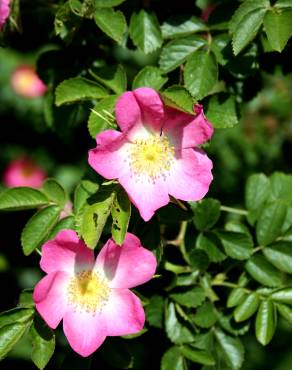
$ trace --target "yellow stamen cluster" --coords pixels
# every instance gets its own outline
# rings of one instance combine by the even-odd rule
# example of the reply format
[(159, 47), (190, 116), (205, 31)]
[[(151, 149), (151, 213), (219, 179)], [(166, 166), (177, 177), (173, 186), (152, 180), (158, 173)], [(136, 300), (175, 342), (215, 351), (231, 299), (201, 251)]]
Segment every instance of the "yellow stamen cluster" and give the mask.
[(83, 270), (75, 275), (70, 281), (67, 290), (69, 304), (73, 305), (76, 310), (85, 311), (89, 313), (95, 314), (97, 310), (100, 311), (107, 302), (109, 298), (110, 293), (110, 289), (108, 286), (106, 281), (96, 272), (89, 270)]
[(129, 150), (129, 163), (132, 171), (134, 175), (140, 177), (146, 176), (150, 181), (154, 182), (161, 177), (165, 178), (170, 170), (172, 163), (174, 159), (174, 149), (171, 145), (167, 137), (163, 136), (156, 135), (155, 137), (154, 135), (146, 139), (136, 139), (133, 144)]

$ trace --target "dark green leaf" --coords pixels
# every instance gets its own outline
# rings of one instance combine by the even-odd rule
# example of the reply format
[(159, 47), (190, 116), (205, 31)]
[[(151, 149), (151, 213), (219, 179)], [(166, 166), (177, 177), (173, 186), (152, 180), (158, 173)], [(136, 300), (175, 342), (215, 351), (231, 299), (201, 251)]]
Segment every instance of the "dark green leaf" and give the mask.
[(162, 328), (163, 319), (164, 307), (164, 300), (162, 296), (158, 295), (155, 295), (150, 298), (149, 304), (146, 305), (145, 309), (147, 321), (148, 321), (150, 325), (158, 328)]
[(250, 176), (247, 181), (245, 189), (245, 203), (248, 210), (253, 212), (253, 219), (257, 219), (261, 208), (266, 200), (269, 194), (270, 188), (270, 184), (269, 180), (266, 175), (261, 173), (259, 174), (255, 174)]
[(99, 187), (98, 184), (92, 182), (88, 180), (82, 180), (77, 186), (74, 193), (74, 212), (77, 213), (81, 210), (82, 207), (86, 204), (86, 200), (91, 196), (96, 193)]
[(179, 66), (186, 61), (189, 56), (197, 50), (206, 44), (206, 42), (204, 39), (197, 36), (190, 36), (185, 38), (174, 40), (168, 43), (162, 50), (159, 61), (159, 65), (162, 71), (166, 73), (171, 71)]
[(206, 351), (197, 349), (193, 347), (186, 345), (185, 345), (180, 348), (182, 355), (191, 361), (197, 363), (204, 365), (208, 365), (210, 366), (215, 365), (215, 361), (213, 357)]
[(216, 83), (218, 78), (218, 66), (213, 54), (209, 52), (205, 51), (196, 51), (189, 57), (184, 70), (184, 85), (195, 98), (199, 100), (207, 96)]
[(15, 323), (19, 324), (23, 324), (31, 320), (34, 314), (34, 309), (32, 308), (17, 308), (19, 307), (6, 311), (0, 313), (0, 328), (5, 327), (3, 326), (10, 325)]
[(24, 289), (21, 293), (19, 297), (19, 301), (18, 306), (22, 308), (30, 308), (34, 307), (35, 304), (33, 298), (33, 289)]
[(199, 249), (193, 249), (188, 252), (188, 261), (193, 268), (199, 270), (205, 270), (208, 266), (210, 261), (209, 260), (208, 254), (203, 250)]
[(292, 242), (279, 242), (274, 244), (267, 246), (269, 247), (264, 248), (263, 252), (267, 259), (276, 267), (280, 270), (288, 273), (292, 274)]
[(111, 210), (111, 213), (113, 221), (111, 232), (113, 238), (118, 245), (122, 245), (124, 241), (128, 227), (131, 214), (131, 204), (129, 199), (127, 195), (123, 189), (116, 192), (116, 196), (115, 196)]
[(189, 329), (189, 328), (186, 323), (182, 323), (181, 320), (178, 319), (175, 311), (175, 307), (174, 303), (170, 303), (166, 311), (165, 326), (167, 335), (172, 342), (177, 344), (188, 343), (193, 341), (194, 340), (193, 331)]
[(221, 251), (220, 246), (221, 246), (220, 239), (213, 233), (200, 233), (196, 241), (196, 247), (203, 250), (208, 254), (210, 261), (215, 262), (219, 262), (223, 261), (226, 257), (224, 253)]
[(174, 86), (169, 87), (161, 93), (162, 98), (167, 106), (170, 106), (187, 113), (194, 114), (194, 105), (195, 101), (187, 90), (181, 86), (176, 85), (172, 85)]
[(32, 326), (31, 327), (29, 333), (32, 344), (32, 353), (31, 358), (34, 364), (41, 370), (45, 368), (47, 364), (54, 352), (55, 348), (55, 336), (52, 330), (37, 316), (36, 316)]
[(158, 90), (168, 81), (168, 77), (162, 76), (162, 73), (159, 68), (152, 66), (147, 66), (140, 70), (139, 72), (135, 77), (133, 81), (132, 88), (135, 89), (141, 87), (145, 87), (143, 86), (154, 88), (152, 89)]
[(207, 117), (215, 128), (229, 128), (234, 126), (238, 123), (238, 119), (236, 111), (235, 99), (234, 96), (224, 93), (218, 93), (220, 94), (213, 95), (209, 101), (206, 113)]
[(230, 293), (228, 297), (227, 303), (227, 307), (229, 308), (234, 307), (238, 305), (242, 302), (246, 295), (246, 293), (244, 289), (242, 288), (234, 288)]
[(116, 65), (118, 66), (111, 66), (105, 67), (99, 70), (91, 70), (90, 73), (97, 81), (104, 85), (108, 88), (112, 90), (114, 93), (119, 94), (123, 93), (126, 90), (127, 86), (127, 80), (126, 73), (124, 69), (121, 65)]
[(276, 312), (272, 302), (273, 301), (267, 300), (261, 302), (256, 318), (256, 337), (259, 342), (263, 345), (267, 345), (271, 340), (274, 334), (276, 327)]
[(25, 323), (14, 323), (9, 325), (3, 326), (0, 330), (0, 359), (1, 361), (20, 339), (23, 335), (31, 323), (31, 321), (30, 320)]
[(48, 198), (42, 193), (38, 190), (26, 187), (18, 187), (16, 188), (12, 188), (5, 191), (1, 192), (0, 197), (0, 210), (7, 211), (16, 211), (20, 210), (37, 208), (41, 206), (47, 205), (49, 202)]
[(164, 354), (162, 358), (161, 365), (161, 370), (186, 370), (186, 365), (185, 363), (179, 347), (175, 346), (174, 346), (170, 348), (169, 348)]
[(189, 202), (190, 206), (194, 213), (194, 223), (197, 229), (199, 230), (203, 230), (212, 228), (216, 223), (218, 220), (220, 216), (220, 202), (214, 199), (210, 198), (207, 198), (199, 202)]
[(248, 272), (254, 279), (262, 284), (267, 286), (274, 287), (282, 285), (282, 278), (281, 273), (262, 256), (260, 255), (253, 255), (248, 261), (245, 266)]
[(181, 37), (186, 36), (190, 34), (207, 30), (206, 24), (200, 19), (194, 16), (175, 16), (177, 17), (172, 17), (162, 24), (161, 28), (162, 32), (163, 39), (169, 39)]
[(219, 238), (227, 255), (233, 258), (241, 260), (247, 259), (251, 256), (252, 252), (253, 245), (252, 238), (246, 234), (236, 232), (224, 231), (219, 231), (216, 233)]
[(109, 7), (113, 7), (119, 5), (125, 1), (126, 0), (94, 0), (95, 6), (98, 8)]
[(48, 234), (57, 221), (61, 210), (59, 206), (52, 205), (47, 207), (40, 210), (35, 214), (32, 217), (27, 223), (21, 234), (21, 243), (23, 251), (26, 256), (32, 253), (36, 248), (40, 246), (45, 239)]
[(246, 297), (244, 299), (236, 308), (234, 312), (234, 315), (235, 321), (239, 322), (244, 321), (250, 318), (256, 311), (260, 302), (259, 297), (257, 293), (253, 293), (251, 294), (250, 294)]
[(67, 198), (66, 195), (65, 191), (61, 185), (54, 179), (48, 179), (44, 182), (43, 187), (43, 191), (52, 202), (57, 203), (60, 207), (64, 207)]
[(188, 307), (196, 307), (201, 305), (204, 301), (206, 297), (204, 290), (200, 287), (198, 286), (191, 289), (186, 290), (186, 291), (174, 293), (170, 294), (170, 297), (174, 300), (181, 305)]
[(203, 328), (209, 328), (213, 326), (216, 323), (217, 319), (213, 304), (210, 302), (206, 302), (200, 306), (197, 310), (196, 314), (192, 317), (192, 321), (197, 325)]
[(157, 19), (155, 14), (151, 14), (145, 11), (146, 10), (142, 10), (138, 13), (133, 13), (131, 17), (130, 22), (129, 33), (132, 40), (136, 47), (137, 47), (142, 51), (147, 54), (152, 52), (161, 46), (162, 42), (162, 37), (159, 23)]
[(100, 29), (111, 38), (120, 44), (122, 42), (124, 37), (127, 30), (127, 24), (124, 16), (121, 11), (115, 11), (111, 8), (100, 8), (95, 11), (94, 18), (95, 22)]

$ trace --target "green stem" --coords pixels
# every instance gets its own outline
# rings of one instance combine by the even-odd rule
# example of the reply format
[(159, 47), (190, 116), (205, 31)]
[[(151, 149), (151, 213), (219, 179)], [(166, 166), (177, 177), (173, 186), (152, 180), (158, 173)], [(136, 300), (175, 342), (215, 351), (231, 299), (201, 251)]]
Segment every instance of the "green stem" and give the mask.
[(247, 293), (251, 293), (252, 291), (246, 288), (236, 284), (228, 282), (216, 282), (211, 285), (213, 286), (223, 286), (228, 287), (234, 289), (234, 288), (238, 289), (242, 289), (243, 290)]
[(243, 209), (239, 209), (235, 208), (222, 205), (221, 207), (220, 205), (220, 210), (223, 211), (232, 213), (236, 214), (245, 215), (245, 217), (248, 213), (248, 211)]
[(42, 255), (41, 251), (37, 248), (35, 249), (36, 253), (38, 253), (41, 257)]

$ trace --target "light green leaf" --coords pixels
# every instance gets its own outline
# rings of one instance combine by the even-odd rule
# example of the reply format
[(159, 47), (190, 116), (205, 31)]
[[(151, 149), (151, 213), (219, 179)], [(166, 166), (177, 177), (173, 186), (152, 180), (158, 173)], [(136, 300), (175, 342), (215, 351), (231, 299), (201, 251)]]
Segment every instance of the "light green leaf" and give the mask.
[(40, 210), (35, 214), (32, 217), (27, 223), (21, 234), (21, 243), (23, 251), (26, 256), (30, 254), (38, 247), (39, 247), (46, 238), (50, 231), (57, 221), (61, 211), (60, 206), (52, 205), (47, 207)]
[(2, 360), (12, 348), (13, 348), (23, 335), (31, 323), (31, 319), (25, 323), (14, 323), (9, 325), (3, 326), (0, 330), (0, 360)]
[(0, 193), (0, 211), (16, 211), (20, 210), (37, 208), (48, 204), (49, 202), (48, 198), (41, 192), (35, 189), (30, 188), (26, 187), (18, 187), (12, 188), (7, 190)]
[(204, 291), (201, 287), (197, 286), (182, 292), (172, 293), (170, 294), (170, 298), (171, 298), (181, 305), (188, 307), (195, 307), (199, 306), (203, 303), (206, 298), (205, 292)]
[(202, 20), (197, 17), (193, 16), (176, 16), (172, 17), (162, 24), (161, 28), (162, 32), (163, 39), (171, 39), (186, 36), (190, 34), (207, 30), (207, 26)]
[(270, 184), (269, 180), (266, 175), (260, 173), (249, 176), (247, 181), (245, 189), (245, 203), (247, 208), (249, 212), (253, 213), (248, 215), (253, 221), (257, 219), (260, 211), (269, 194), (270, 188)]
[(272, 287), (281, 286), (282, 284), (282, 278), (281, 273), (262, 256), (260, 255), (253, 255), (248, 261), (245, 266), (248, 273), (257, 281), (264, 285)]
[(210, 98), (207, 109), (206, 114), (207, 117), (215, 128), (229, 128), (234, 126), (238, 123), (238, 119), (236, 111), (235, 99), (234, 96), (224, 93), (221, 93), (214, 95)]
[(113, 120), (114, 108), (118, 97), (116, 95), (112, 95), (99, 101), (92, 110), (89, 117), (88, 124), (88, 129), (91, 136), (95, 139), (97, 134), (107, 129), (112, 129), (116, 126)]
[(197, 310), (196, 314), (192, 316), (192, 321), (197, 325), (203, 328), (209, 328), (213, 326), (216, 322), (217, 321), (217, 317), (212, 303), (208, 301), (201, 305)]
[(37, 316), (36, 316), (32, 326), (31, 327), (29, 333), (32, 344), (32, 351), (31, 358), (34, 364), (41, 370), (43, 370), (46, 366), (53, 354), (55, 349), (55, 336), (53, 331)]
[(95, 5), (97, 8), (101, 8), (114, 7), (119, 5), (125, 1), (126, 0), (94, 0)]
[(198, 36), (191, 36), (179, 39), (171, 41), (163, 47), (160, 57), (159, 62), (160, 69), (164, 72), (169, 72), (173, 70), (185, 62), (188, 57), (193, 53), (206, 44), (206, 40)]
[(276, 267), (280, 270), (288, 273), (292, 274), (292, 242), (280, 242), (273, 244), (263, 249), (263, 252), (266, 258)]
[(275, 332), (276, 326), (276, 313), (275, 308), (271, 300), (264, 300), (260, 305), (256, 318), (256, 322), (255, 326), (256, 330), (256, 337), (259, 342), (264, 346), (268, 344), (271, 340)]
[(201, 364), (210, 366), (215, 365), (215, 359), (206, 351), (194, 348), (194, 347), (187, 345), (185, 345), (180, 348), (181, 353), (184, 357), (193, 362)]
[(127, 24), (124, 15), (121, 11), (115, 11), (111, 8), (100, 8), (95, 11), (94, 18), (95, 22), (100, 29), (111, 38), (120, 44), (122, 42), (124, 37), (127, 30)]
[(256, 234), (259, 245), (266, 245), (276, 240), (277, 237), (281, 234), (281, 230), (284, 223), (287, 211), (286, 204), (285, 206), (284, 202), (275, 201), (269, 203), (265, 205), (260, 214), (258, 220), (256, 227)]
[(290, 287), (286, 287), (286, 288), (278, 290), (274, 292), (270, 295), (270, 298), (274, 301), (287, 304), (292, 305), (292, 288)]
[(74, 212), (77, 214), (86, 203), (87, 199), (98, 191), (99, 185), (91, 181), (87, 180), (82, 180), (77, 186), (74, 193)]
[(44, 183), (42, 189), (47, 196), (52, 202), (57, 203), (60, 207), (64, 207), (65, 204), (67, 199), (65, 191), (63, 187), (54, 179), (47, 179)]
[(228, 297), (227, 303), (227, 307), (229, 308), (234, 307), (241, 303), (245, 297), (246, 295), (246, 293), (244, 289), (242, 288), (234, 288), (230, 293)]
[(57, 222), (50, 232), (47, 239), (54, 239), (57, 234), (62, 230), (69, 229), (75, 229), (75, 220), (74, 216), (70, 216), (66, 217)]
[(178, 320), (175, 310), (175, 305), (172, 303), (170, 303), (166, 311), (165, 323), (166, 331), (168, 337), (173, 343), (180, 344), (192, 342), (194, 339), (193, 330), (192, 330), (188, 327), (186, 323), (181, 322), (181, 320)]
[(278, 310), (278, 311), (283, 318), (288, 321), (289, 324), (292, 325), (292, 308), (283, 304), (279, 304), (279, 302), (276, 306)]
[(292, 9), (283, 10), (275, 7), (268, 11), (265, 15), (264, 20), (264, 25), (265, 31), (267, 35), (268, 40), (273, 49), (279, 52), (283, 50), (287, 42), (292, 34)]
[(199, 202), (189, 202), (190, 206), (194, 213), (194, 224), (198, 230), (203, 230), (212, 228), (218, 220), (220, 216), (220, 201), (210, 198), (206, 198)]
[(130, 20), (129, 33), (134, 45), (142, 51), (147, 54), (152, 52), (161, 46), (162, 42), (162, 37), (159, 23), (155, 14), (149, 13), (142, 9), (137, 15), (137, 13), (133, 13)]
[(127, 80), (126, 73), (124, 69), (121, 65), (118, 65), (114, 66), (110, 66), (97, 70), (91, 70), (90, 73), (97, 81), (104, 85), (108, 88), (112, 90), (114, 93), (119, 94), (123, 93), (126, 90), (127, 86)]
[(239, 338), (234, 338), (225, 334), (222, 330), (216, 329), (214, 333), (223, 357), (227, 365), (233, 370), (237, 370), (241, 368), (244, 358), (244, 348)]
[(131, 214), (131, 203), (127, 195), (123, 189), (119, 189), (116, 193), (111, 210), (111, 214), (113, 221), (111, 232), (113, 238), (118, 245), (122, 245), (124, 241), (128, 227)]
[(280, 0), (276, 1), (276, 2), (274, 6), (280, 8), (292, 8), (292, 4), (291, 0)]
[(55, 93), (56, 98), (55, 102), (58, 107), (64, 104), (74, 103), (75, 102), (85, 100), (100, 99), (105, 97), (109, 95), (107, 91), (100, 85), (90, 80), (86, 79), (82, 77), (76, 77), (65, 80), (57, 86)]
[(184, 71), (184, 82), (185, 86), (194, 97), (199, 100), (203, 98), (207, 95), (217, 82), (218, 76), (218, 68), (217, 63), (213, 54), (209, 52), (205, 51), (197, 51), (192, 54), (187, 61)]
[(239, 322), (244, 321), (248, 319), (256, 312), (260, 302), (259, 297), (257, 293), (253, 293), (251, 294), (250, 294), (246, 297), (244, 299), (236, 308), (234, 312), (234, 315), (235, 321)]
[(179, 347), (175, 346), (172, 346), (174, 347), (169, 348), (164, 354), (162, 358), (161, 365), (161, 370), (186, 370), (187, 368), (182, 355)]
[(162, 73), (159, 68), (152, 66), (147, 66), (140, 70), (139, 72), (135, 77), (133, 81), (132, 88), (135, 89), (141, 87), (145, 87), (143, 86), (154, 88), (152, 89), (158, 90), (168, 81), (168, 77), (162, 76)]
[(20, 308), (18, 307), (13, 309), (6, 311), (0, 313), (0, 328), (5, 327), (3, 326), (14, 324), (14, 323), (23, 324), (31, 320), (35, 312), (33, 308)]
[(190, 94), (184, 87), (176, 85), (174, 85), (169, 87), (161, 93), (161, 96), (164, 102), (167, 106), (170, 106), (177, 109), (190, 114), (194, 114), (194, 105), (195, 101)]
[(292, 186), (292, 175), (289, 175), (284, 173), (278, 172), (274, 172), (270, 178), (271, 188), (271, 199), (287, 201), (292, 201), (292, 194), (291, 190)]
[(216, 234), (220, 239), (226, 254), (232, 258), (240, 260), (248, 259), (252, 253), (253, 244), (252, 239), (249, 235), (242, 233), (227, 231), (218, 231)]

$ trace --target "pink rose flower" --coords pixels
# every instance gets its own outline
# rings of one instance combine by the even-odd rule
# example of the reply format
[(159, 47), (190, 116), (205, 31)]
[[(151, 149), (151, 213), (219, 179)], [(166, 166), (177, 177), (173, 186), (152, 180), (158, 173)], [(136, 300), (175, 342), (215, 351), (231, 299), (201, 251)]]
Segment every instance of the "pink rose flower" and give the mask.
[(18, 94), (24, 97), (29, 98), (39, 97), (44, 95), (47, 90), (47, 86), (42, 82), (36, 73), (33, 67), (25, 65), (23, 65), (16, 68), (12, 74), (11, 79), (11, 85), (14, 91)]
[(185, 201), (194, 201), (202, 199), (208, 191), (212, 178), (212, 162), (202, 150), (195, 147), (207, 141), (213, 135), (213, 128), (204, 115), (201, 104), (195, 106), (195, 116), (165, 106), (157, 92), (147, 87), (124, 93), (118, 100), (116, 106), (116, 118), (122, 132), (111, 130), (106, 130), (96, 136), (97, 147), (89, 152), (89, 164), (106, 179), (117, 179), (127, 192), (132, 202), (138, 209), (143, 219), (147, 221), (151, 218), (156, 210), (169, 202), (169, 195)]
[(43, 182), (46, 177), (46, 173), (43, 169), (27, 158), (22, 157), (14, 160), (10, 162), (4, 172), (3, 177), (3, 182), (6, 187), (11, 187), (26, 186), (30, 187), (37, 188), (41, 187)]
[(37, 310), (49, 326), (55, 329), (63, 318), (63, 330), (73, 350), (85, 357), (93, 353), (103, 342), (107, 336), (116, 336), (132, 334), (140, 331), (144, 327), (145, 315), (141, 302), (129, 289), (146, 282), (154, 275), (156, 267), (156, 259), (150, 251), (142, 247), (139, 239), (132, 234), (128, 233), (122, 246), (116, 245), (112, 239), (108, 240), (94, 261), (94, 252), (85, 246), (73, 230), (64, 230), (59, 233), (54, 240), (50, 240), (43, 245), (40, 266), (47, 274), (35, 287), (33, 295)]
[(0, 0), (0, 31), (1, 29), (5, 23), (7, 19), (8, 18), (10, 13), (10, 9), (9, 4), (10, 0)]

